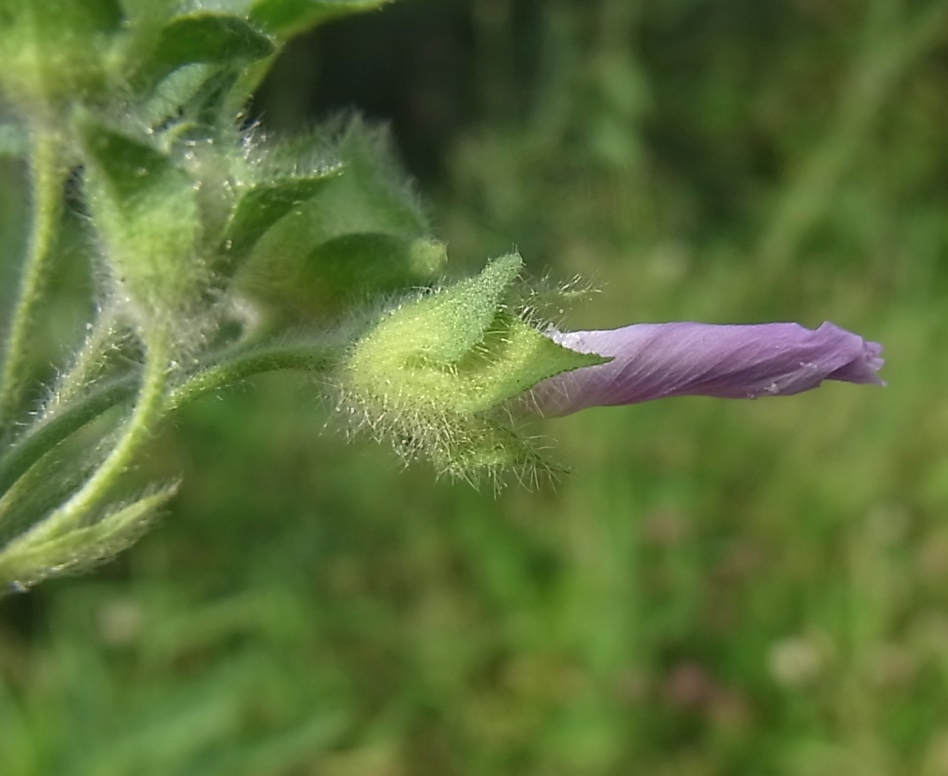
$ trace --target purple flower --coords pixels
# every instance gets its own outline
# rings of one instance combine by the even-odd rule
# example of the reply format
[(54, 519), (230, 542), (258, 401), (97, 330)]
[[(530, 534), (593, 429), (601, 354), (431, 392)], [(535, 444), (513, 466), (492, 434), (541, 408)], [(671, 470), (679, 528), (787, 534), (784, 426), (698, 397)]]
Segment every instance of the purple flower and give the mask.
[(774, 323), (754, 325), (716, 325), (686, 322), (635, 325), (613, 330), (568, 332), (550, 331), (547, 335), (563, 346), (581, 352), (613, 357), (609, 363), (577, 369), (542, 381), (527, 396), (543, 416), (561, 416), (595, 406), (622, 405), (681, 395), (699, 395), (726, 398), (755, 398), (774, 395), (791, 395), (818, 387), (825, 380), (884, 385), (877, 373), (883, 363), (881, 346), (827, 322), (814, 331), (794, 323)]

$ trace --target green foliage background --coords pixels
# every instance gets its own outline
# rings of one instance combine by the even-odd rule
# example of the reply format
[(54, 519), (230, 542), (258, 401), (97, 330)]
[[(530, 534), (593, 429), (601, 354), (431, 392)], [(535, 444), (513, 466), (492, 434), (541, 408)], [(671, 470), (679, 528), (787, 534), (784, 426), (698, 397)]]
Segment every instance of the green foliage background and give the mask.
[[(602, 291), (565, 318), (575, 329), (662, 320), (835, 322), (886, 344), (885, 391), (835, 384), (799, 397), (754, 403), (688, 399), (593, 411), (538, 427), (575, 473), (537, 489), (475, 490), (463, 483), (436, 482), (424, 465), (402, 472), (390, 451), (324, 431), (333, 413), (315, 385), (275, 376), (188, 409), (160, 439), (142, 477), (187, 475), (172, 514), (131, 552), (92, 575), (55, 582), (0, 602), (0, 774), (311, 774), (385, 776), (424, 774), (948, 774), (948, 308), (948, 100), (948, 3), (891, 0), (755, 3), (528, 0), (407, 0), (376, 14), (335, 23), (292, 45), (253, 107), (267, 126), (289, 131), (348, 105), (389, 121), (454, 260), (473, 269), (517, 245), (534, 274), (564, 281), (579, 273)], [(0, 169), (0, 295), (10, 295), (24, 214), (22, 170), (6, 162)], [(40, 362), (61, 360), (91, 282), (77, 262), (63, 268)]]

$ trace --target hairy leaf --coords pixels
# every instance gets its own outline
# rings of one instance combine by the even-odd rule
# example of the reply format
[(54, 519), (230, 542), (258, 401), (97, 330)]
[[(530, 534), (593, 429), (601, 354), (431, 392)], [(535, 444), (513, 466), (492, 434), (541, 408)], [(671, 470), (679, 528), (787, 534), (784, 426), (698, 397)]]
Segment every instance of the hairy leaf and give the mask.
[(377, 9), (387, 4), (393, 0), (257, 0), (251, 7), (250, 16), (253, 21), (285, 38), (300, 34), (332, 19)]
[(222, 241), (222, 251), (235, 258), (245, 256), (263, 235), (278, 221), (318, 193), (326, 183), (338, 174), (338, 168), (327, 168), (309, 175), (256, 184), (246, 189), (240, 194), (224, 233)]
[(171, 73), (185, 66), (199, 63), (224, 65), (232, 63), (236, 65), (267, 57), (275, 52), (275, 46), (269, 38), (240, 17), (224, 14), (203, 12), (172, 18), (161, 28), (150, 56), (140, 67), (135, 80), (143, 84), (154, 84)]
[(112, 276), (134, 302), (137, 311), (146, 315), (180, 313), (194, 302), (207, 280), (204, 266), (195, 252), (202, 231), (195, 182), (167, 156), (143, 140), (135, 139), (84, 115), (77, 123), (87, 159), (86, 185), (90, 207), (107, 249), (106, 254)]

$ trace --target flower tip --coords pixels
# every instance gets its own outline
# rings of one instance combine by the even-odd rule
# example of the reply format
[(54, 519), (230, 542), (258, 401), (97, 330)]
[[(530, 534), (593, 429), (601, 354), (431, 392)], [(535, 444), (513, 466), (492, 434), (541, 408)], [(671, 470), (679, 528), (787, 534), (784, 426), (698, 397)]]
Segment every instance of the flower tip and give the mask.
[[(853, 359), (827, 375), (826, 379), (842, 381), (858, 384), (876, 385), (884, 387), (888, 384), (878, 373), (885, 364), (885, 360), (881, 355), (884, 349), (882, 344), (877, 342), (864, 340), (859, 336), (860, 348), (854, 348)], [(859, 337), (827, 322), (820, 329), (829, 326), (834, 330), (850, 337)]]

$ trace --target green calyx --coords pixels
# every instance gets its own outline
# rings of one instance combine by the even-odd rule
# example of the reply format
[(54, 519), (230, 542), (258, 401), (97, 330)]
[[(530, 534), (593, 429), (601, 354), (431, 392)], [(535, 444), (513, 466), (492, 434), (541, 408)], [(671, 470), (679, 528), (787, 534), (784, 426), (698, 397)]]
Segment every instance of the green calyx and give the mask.
[(376, 420), (401, 441), (410, 440), (410, 452), (425, 452), (442, 469), (460, 475), (472, 469), (528, 462), (538, 456), (510, 426), (502, 405), (542, 380), (561, 373), (607, 361), (599, 356), (576, 353), (559, 345), (517, 316), (511, 290), (523, 264), (518, 254), (512, 254), (491, 262), (479, 275), (421, 299), (405, 303), (384, 315), (377, 325), (356, 344), (346, 365), (345, 382), (352, 395), (359, 401), (370, 424)]

